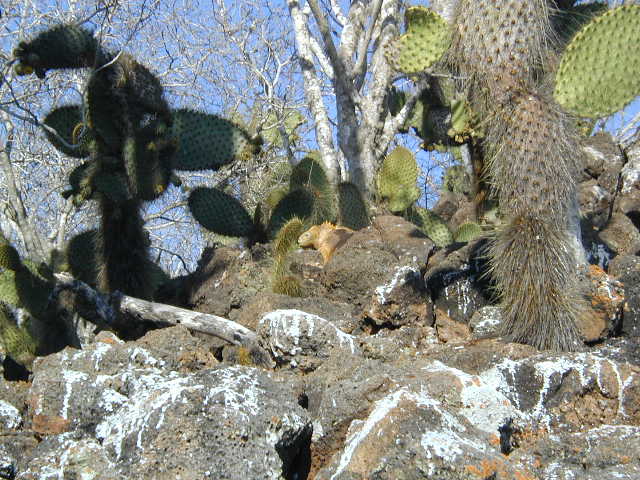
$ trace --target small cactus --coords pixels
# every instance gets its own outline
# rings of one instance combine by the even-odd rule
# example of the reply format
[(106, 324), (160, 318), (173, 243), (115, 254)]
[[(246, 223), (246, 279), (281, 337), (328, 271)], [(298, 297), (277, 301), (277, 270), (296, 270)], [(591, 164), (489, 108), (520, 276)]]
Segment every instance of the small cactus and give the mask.
[(290, 251), (297, 247), (297, 239), (303, 232), (305, 228), (304, 223), (299, 217), (293, 217), (278, 231), (274, 243), (274, 269), (272, 283), (272, 291), (275, 293), (285, 294), (291, 296), (302, 296), (302, 289), (299, 279), (288, 272), (287, 263), (287, 258)]

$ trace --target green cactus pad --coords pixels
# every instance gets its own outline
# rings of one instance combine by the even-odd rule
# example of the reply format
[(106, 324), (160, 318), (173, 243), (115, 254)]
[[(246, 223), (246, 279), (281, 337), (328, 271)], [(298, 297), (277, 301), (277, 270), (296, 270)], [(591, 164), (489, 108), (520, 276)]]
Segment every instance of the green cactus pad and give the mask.
[(378, 174), (378, 192), (379, 196), (387, 200), (389, 209), (393, 212), (400, 212), (409, 208), (420, 196), (420, 191), (416, 184), (417, 182), (419, 169), (414, 156), (409, 150), (403, 147), (398, 147), (386, 157)]
[(173, 160), (173, 168), (180, 170), (187, 170), (216, 169), (231, 162), (246, 152), (254, 149), (247, 132), (232, 122), (216, 115), (199, 112), (186, 109), (180, 109), (173, 113), (173, 124), (171, 128), (171, 134), (176, 139), (178, 147)]
[(330, 189), (330, 184), (323, 166), (322, 165), (318, 152), (312, 152), (293, 167), (290, 177), (290, 186), (291, 190), (302, 187), (310, 187), (317, 190), (323, 190)]
[(422, 207), (416, 207), (411, 210), (408, 216), (408, 220), (418, 226), (422, 232), (426, 235), (439, 247), (444, 247), (453, 243), (454, 239), (452, 234), (448, 227), (442, 218), (436, 214)]
[(556, 84), (554, 95), (558, 103), (569, 112), (585, 117), (601, 117), (609, 115), (621, 109), (640, 94), (640, 56), (636, 54), (640, 49), (640, 5), (626, 5), (608, 11), (590, 22), (576, 35), (566, 48), (556, 75)]
[(20, 304), (20, 300), (15, 282), (15, 272), (8, 270), (6, 270), (0, 273), (0, 302), (4, 302), (14, 307), (18, 307)]
[(15, 271), (19, 270), (23, 268), (22, 262), (20, 256), (15, 248), (11, 244), (7, 243), (0, 243), (0, 267), (8, 270)]
[(68, 242), (66, 250), (67, 263), (73, 277), (95, 287), (97, 281), (98, 267), (96, 261), (96, 256), (98, 241), (97, 236), (99, 235), (98, 230), (93, 229), (79, 234), (75, 236)]
[(254, 227), (251, 216), (238, 200), (230, 195), (217, 189), (204, 187), (199, 187), (194, 190), (189, 197), (189, 207), (194, 217), (202, 226), (208, 230), (221, 235), (237, 237), (248, 237), (253, 233)]
[(314, 223), (321, 223), (324, 221), (334, 221), (336, 216), (335, 209), (335, 198), (334, 191), (325, 171), (318, 154), (316, 155), (310, 154), (302, 160), (293, 168), (290, 178), (290, 190), (293, 191), (299, 188), (306, 188), (313, 193), (315, 197), (313, 219)]
[(13, 56), (19, 60), (22, 72), (27, 73), (32, 69), (42, 79), (45, 75), (47, 70), (54, 69), (92, 67), (97, 60), (101, 65), (105, 60), (101, 52), (97, 41), (89, 31), (75, 25), (66, 24), (56, 26), (41, 33), (28, 42), (20, 42), (17, 48), (13, 51)]
[(367, 206), (358, 188), (352, 183), (348, 182), (344, 182), (339, 184), (337, 188), (339, 209), (339, 224), (354, 230), (359, 230), (370, 225), (370, 223)]
[(455, 242), (469, 242), (479, 237), (483, 234), (482, 228), (476, 223), (472, 222), (468, 222), (461, 225), (457, 230), (454, 236)]
[(268, 227), (269, 237), (274, 238), (277, 233), (283, 225), (293, 217), (298, 217), (306, 220), (311, 218), (314, 212), (315, 196), (311, 191), (305, 188), (300, 188), (287, 194), (276, 206), (272, 213)]
[(34, 360), (37, 346), (35, 340), (22, 328), (17, 325), (12, 312), (4, 303), (0, 302), (0, 341), (7, 355), (17, 362), (24, 366), (29, 367)]
[(265, 202), (268, 207), (273, 210), (277, 205), (289, 192), (289, 187), (280, 187), (274, 189), (269, 192), (266, 198)]
[[(52, 110), (45, 118), (43, 123), (57, 132), (58, 137), (51, 132), (45, 129), (45, 133), (48, 139), (56, 149), (67, 155), (77, 158), (86, 158), (89, 154), (88, 145), (84, 143), (71, 148), (67, 145), (74, 145), (75, 141), (73, 133), (77, 126), (82, 123), (82, 116), (81, 107), (76, 105), (67, 105)], [(60, 141), (59, 137), (63, 139), (66, 144)]]
[(439, 15), (428, 8), (418, 6), (408, 8), (405, 15), (406, 33), (397, 39), (386, 52), (388, 61), (393, 65), (395, 69), (407, 74), (419, 73), (424, 71), (440, 60), (449, 47), (451, 40), (451, 30), (446, 21)]

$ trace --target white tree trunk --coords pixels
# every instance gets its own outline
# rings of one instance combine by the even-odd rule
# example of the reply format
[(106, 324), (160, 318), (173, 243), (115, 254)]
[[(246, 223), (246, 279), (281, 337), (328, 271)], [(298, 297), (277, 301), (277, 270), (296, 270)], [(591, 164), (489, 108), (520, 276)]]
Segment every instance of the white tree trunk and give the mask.
[(334, 144), (331, 126), (325, 105), (322, 96), (322, 84), (319, 78), (314, 65), (314, 59), (311, 46), (311, 34), (308, 29), (308, 17), (302, 12), (298, 0), (289, 0), (288, 5), (293, 23), (299, 60), (303, 76), (305, 92), (315, 123), (316, 138), (330, 181), (335, 184), (339, 182), (341, 177), (340, 166)]

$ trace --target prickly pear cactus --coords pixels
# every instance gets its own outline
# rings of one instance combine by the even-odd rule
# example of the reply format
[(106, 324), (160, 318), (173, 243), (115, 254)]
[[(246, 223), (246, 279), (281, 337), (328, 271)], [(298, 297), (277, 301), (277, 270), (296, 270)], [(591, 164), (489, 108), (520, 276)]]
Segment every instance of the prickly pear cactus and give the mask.
[(353, 183), (347, 182), (342, 182), (337, 187), (339, 211), (339, 224), (354, 230), (359, 230), (370, 225), (370, 223), (367, 206), (359, 190)]
[(297, 239), (302, 234), (305, 229), (305, 225), (301, 218), (293, 217), (283, 225), (277, 234), (274, 243), (274, 268), (272, 282), (272, 291), (276, 293), (299, 297), (302, 296), (302, 289), (300, 280), (290, 272), (287, 266), (288, 255), (290, 251), (297, 247)]
[(315, 196), (309, 189), (303, 188), (299, 188), (287, 194), (276, 206), (272, 213), (268, 226), (268, 233), (271, 238), (275, 238), (276, 234), (286, 222), (295, 217), (308, 220), (313, 223), (313, 217), (315, 205)]
[(393, 42), (386, 53), (388, 61), (393, 65), (395, 69), (407, 74), (419, 73), (433, 66), (444, 54), (448, 48), (451, 41), (451, 32), (447, 22), (439, 15), (426, 7), (416, 6), (407, 9), (405, 15), (406, 33)]
[(281, 262), (291, 250), (297, 246), (297, 238), (304, 232), (305, 226), (303, 220), (298, 217), (293, 217), (283, 225), (276, 236), (273, 247), (274, 251), (273, 251), (276, 262)]
[(637, 53), (640, 49), (640, 5), (627, 5), (613, 9), (594, 19), (582, 28), (565, 49), (556, 76), (554, 95), (559, 104), (568, 111), (584, 117), (603, 117), (618, 111), (640, 94), (640, 57)]
[(177, 150), (173, 160), (173, 167), (177, 170), (188, 170), (217, 169), (233, 161), (246, 151), (255, 149), (247, 133), (236, 124), (219, 116), (186, 109), (179, 109), (173, 113), (173, 124), (171, 128), (171, 135), (177, 140)]
[(204, 228), (221, 235), (239, 237), (247, 237), (251, 235), (254, 230), (253, 220), (247, 211), (237, 199), (220, 190), (212, 188), (198, 187), (189, 195), (189, 207), (194, 217)]
[(13, 314), (7, 305), (0, 301), (0, 342), (6, 354), (18, 363), (29, 369), (35, 357), (37, 345), (35, 341), (26, 330), (18, 326)]
[(93, 229), (79, 234), (70, 239), (67, 245), (66, 252), (66, 261), (69, 267), (71, 273), (75, 278), (95, 287), (97, 282), (98, 266), (96, 262), (96, 253), (98, 241), (99, 230)]
[(90, 154), (87, 143), (77, 144), (74, 134), (83, 121), (81, 107), (77, 105), (67, 105), (52, 110), (45, 118), (43, 123), (55, 130), (64, 143), (55, 135), (48, 130), (45, 130), (45, 134), (54, 147), (66, 155), (77, 158), (85, 158)]
[[(42, 78), (48, 69), (93, 67), (83, 91), (83, 105), (57, 108), (48, 114), (44, 123), (59, 135), (47, 135), (56, 148), (72, 156), (88, 159), (72, 171), (69, 177), (71, 188), (62, 193), (66, 198), (72, 196), (76, 204), (89, 199), (98, 200), (101, 217), (100, 230), (72, 240), (68, 253), (71, 266), (77, 276), (88, 280), (104, 291), (119, 290), (126, 294), (150, 299), (160, 274), (149, 258), (149, 240), (140, 211), (143, 201), (152, 201), (164, 193), (170, 183), (178, 184), (173, 170), (215, 169), (255, 151), (259, 145), (245, 131), (232, 122), (217, 116), (184, 109), (172, 113), (165, 99), (162, 84), (149, 69), (124, 52), (114, 55), (104, 51), (91, 33), (74, 24), (53, 27), (29, 41), (21, 42), (14, 52), (17, 74), (35, 73)], [(252, 219), (236, 199), (210, 189), (196, 189), (188, 200), (195, 217), (207, 228), (214, 229), (225, 235), (247, 236), (256, 232)], [(18, 294), (22, 298), (20, 277), (25, 269), (15, 272)], [(96, 261), (88, 270), (81, 264), (89, 259)]]
[(468, 222), (461, 225), (456, 231), (454, 237), (454, 242), (461, 242), (466, 243), (476, 239), (483, 235), (482, 229), (477, 223), (473, 222)]
[(96, 62), (98, 67), (107, 60), (102, 53), (97, 41), (89, 31), (81, 27), (70, 24), (56, 26), (41, 33), (29, 41), (22, 41), (14, 51), (13, 56), (19, 61), (15, 68), (17, 75), (25, 75), (35, 72), (39, 78), (44, 78), (47, 70), (56, 69), (92, 67)]
[(307, 156), (293, 168), (290, 178), (290, 192), (302, 188), (306, 189), (312, 192), (315, 199), (313, 217), (311, 220), (315, 223), (321, 223), (325, 221), (334, 221), (336, 216), (335, 207), (335, 196), (333, 188), (319, 159), (314, 158), (314, 156)]
[(414, 207), (409, 213), (407, 219), (413, 223), (439, 247), (444, 247), (451, 244), (454, 240), (453, 236), (446, 223), (441, 217), (425, 208), (419, 207)]
[(377, 176), (378, 184), (378, 193), (380, 197), (387, 200), (389, 209), (393, 212), (401, 212), (409, 208), (420, 196), (420, 191), (417, 185), (419, 169), (414, 156), (409, 150), (403, 147), (398, 147), (385, 158)]
[(544, 59), (551, 29), (550, 16), (551, 11), (550, 2), (538, 0), (529, 1), (515, 0), (505, 0), (498, 2), (491, 0), (459, 0), (456, 9), (456, 22), (452, 44), (448, 57), (454, 68), (479, 87), (475, 93), (491, 102), (502, 101), (511, 91), (516, 90), (531, 79), (540, 68)]
[(4, 239), (0, 239), (5, 241), (0, 241), (0, 267), (9, 270), (13, 271), (17, 271), (23, 268), (22, 262), (18, 253), (16, 249)]

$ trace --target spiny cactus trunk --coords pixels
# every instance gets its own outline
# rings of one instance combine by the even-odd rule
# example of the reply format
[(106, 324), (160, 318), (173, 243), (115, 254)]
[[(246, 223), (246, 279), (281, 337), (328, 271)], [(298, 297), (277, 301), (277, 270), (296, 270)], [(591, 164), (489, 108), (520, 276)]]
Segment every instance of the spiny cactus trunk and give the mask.
[(97, 257), (100, 264), (98, 268), (98, 283), (99, 289), (105, 292), (112, 292), (117, 290), (128, 295), (144, 299), (151, 299), (153, 292), (153, 286), (149, 280), (149, 269), (151, 265), (148, 252), (149, 240), (143, 228), (143, 220), (140, 214), (141, 201), (136, 199), (117, 204), (103, 197), (100, 201), (101, 217), (101, 228), (98, 236), (97, 247), (98, 252)]
[(534, 87), (550, 54), (550, 14), (556, 2), (544, 0), (506, 0), (499, 2), (484, 0), (460, 0), (457, 12), (455, 33), (450, 59), (456, 71), (468, 78), (467, 86), (475, 108), (489, 118), (489, 130), (485, 143), (488, 156), (488, 173), (508, 223), (498, 231), (489, 253), (495, 283), (502, 300), (504, 323), (503, 333), (508, 339), (532, 345), (539, 349), (576, 350), (581, 344), (577, 323), (586, 310), (584, 300), (579, 291), (571, 214), (575, 205), (578, 164), (575, 136), (568, 119), (552, 99)]

